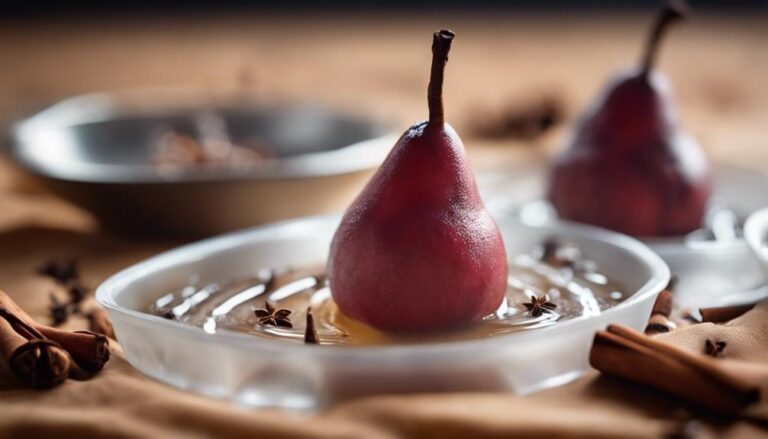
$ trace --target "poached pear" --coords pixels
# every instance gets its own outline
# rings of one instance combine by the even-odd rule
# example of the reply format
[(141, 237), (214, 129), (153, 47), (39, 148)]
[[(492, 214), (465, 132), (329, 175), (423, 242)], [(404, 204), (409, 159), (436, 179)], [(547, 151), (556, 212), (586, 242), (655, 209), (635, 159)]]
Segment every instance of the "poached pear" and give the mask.
[(500, 232), (481, 201), (461, 140), (452, 127), (445, 122), (442, 98), (443, 75), (454, 33), (442, 29), (433, 35), (431, 76), (428, 88), (429, 119), (412, 126), (402, 135), (380, 167), (345, 213), (332, 241), (327, 269), (332, 295), (340, 310), (347, 316), (389, 333), (414, 334), (454, 330), (477, 323), (500, 306), (507, 286), (507, 260)]
[(600, 226), (635, 236), (673, 236), (682, 235), (701, 227), (711, 192), (711, 177), (709, 165), (699, 145), (681, 130), (678, 124), (668, 82), (652, 68), (659, 43), (669, 24), (680, 19), (685, 9), (684, 3), (670, 3), (664, 7), (654, 25), (639, 69), (620, 76), (610, 83), (595, 107), (581, 120), (567, 149), (556, 161), (550, 176), (548, 197), (561, 218)]

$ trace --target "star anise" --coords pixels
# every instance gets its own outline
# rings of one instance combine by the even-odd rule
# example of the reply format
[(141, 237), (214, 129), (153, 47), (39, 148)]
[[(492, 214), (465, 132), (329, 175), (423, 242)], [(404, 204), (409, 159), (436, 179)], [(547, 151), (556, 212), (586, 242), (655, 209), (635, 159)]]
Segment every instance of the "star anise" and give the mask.
[(544, 311), (548, 312), (553, 310), (558, 306), (550, 301), (548, 294), (543, 294), (545, 295), (539, 297), (533, 296), (530, 297), (530, 302), (523, 303), (527, 311), (534, 317), (538, 317), (542, 315)]
[(268, 300), (266, 303), (266, 309), (259, 309), (255, 310), (255, 314), (257, 317), (259, 325), (270, 325), (278, 327), (289, 328), (293, 327), (290, 321), (289, 315), (290, 315), (292, 311), (287, 309), (275, 309)]
[(705, 342), (705, 354), (712, 357), (717, 357), (721, 355), (726, 347), (727, 343), (723, 341), (716, 341), (708, 337)]

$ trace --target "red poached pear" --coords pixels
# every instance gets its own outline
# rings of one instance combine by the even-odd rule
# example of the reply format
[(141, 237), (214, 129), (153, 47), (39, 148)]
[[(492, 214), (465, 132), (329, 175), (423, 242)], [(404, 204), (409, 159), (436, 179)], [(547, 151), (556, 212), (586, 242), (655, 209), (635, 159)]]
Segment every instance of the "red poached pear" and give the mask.
[(507, 286), (507, 260), (500, 232), (480, 199), (473, 174), (467, 160), (462, 142), (452, 127), (444, 121), (442, 97), (443, 74), (454, 33), (446, 30), (434, 33), (432, 69), (428, 90), (429, 120), (415, 124), (404, 133), (376, 173), (345, 213), (332, 241), (327, 269), (333, 298), (344, 314), (385, 332), (407, 334), (426, 333), (458, 329), (477, 323), (500, 306)]
[(698, 144), (679, 129), (668, 84), (662, 76), (651, 70), (659, 42), (668, 25), (682, 16), (684, 4), (669, 5), (663, 9), (653, 29), (639, 70), (619, 77), (610, 84), (593, 110), (581, 121), (567, 150), (557, 159), (550, 176), (548, 197), (561, 218), (600, 226), (636, 236), (676, 236), (685, 234), (701, 227), (711, 190), (711, 179), (709, 166)]

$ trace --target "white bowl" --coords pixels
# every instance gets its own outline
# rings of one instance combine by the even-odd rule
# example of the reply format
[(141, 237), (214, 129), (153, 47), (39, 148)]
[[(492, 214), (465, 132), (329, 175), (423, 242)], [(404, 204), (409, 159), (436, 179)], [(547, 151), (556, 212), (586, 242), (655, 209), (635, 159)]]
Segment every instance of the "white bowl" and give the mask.
[(768, 275), (768, 207), (757, 211), (748, 217), (744, 227), (744, 232), (745, 238)]
[(145, 374), (175, 386), (249, 406), (275, 406), (306, 409), (348, 397), (381, 393), (441, 391), (511, 391), (525, 393), (571, 380), (588, 369), (588, 354), (594, 333), (609, 323), (620, 323), (642, 331), (646, 324), (656, 295), (667, 283), (670, 275), (666, 264), (643, 244), (623, 235), (591, 227), (562, 223), (534, 228), (509, 218), (498, 222), (510, 256), (530, 251), (548, 237), (556, 236), (574, 243), (607, 274), (621, 281), (627, 300), (597, 316), (577, 318), (548, 327), (471, 341), (375, 347), (305, 345), (257, 338), (245, 334), (223, 332), (211, 334), (197, 328), (145, 313), (146, 306), (162, 292), (182, 286), (193, 273), (204, 279), (228, 280), (265, 266), (299, 266), (324, 260), (339, 216), (300, 219), (242, 231), (180, 247), (147, 260), (114, 275), (98, 288), (95, 298), (108, 312), (119, 340), (130, 363)]

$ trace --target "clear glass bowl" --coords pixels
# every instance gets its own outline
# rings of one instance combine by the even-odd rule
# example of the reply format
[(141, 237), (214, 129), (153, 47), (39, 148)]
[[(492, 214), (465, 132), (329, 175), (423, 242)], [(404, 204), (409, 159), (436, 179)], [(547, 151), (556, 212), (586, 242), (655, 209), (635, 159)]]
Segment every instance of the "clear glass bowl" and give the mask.
[(768, 273), (768, 207), (756, 211), (745, 221), (744, 232), (745, 238), (761, 263), (764, 270)]
[(592, 227), (562, 223), (533, 228), (509, 217), (498, 222), (510, 256), (530, 251), (547, 238), (555, 236), (575, 244), (607, 274), (622, 283), (627, 300), (599, 315), (574, 319), (548, 327), (470, 341), (373, 347), (323, 346), (259, 339), (241, 333), (207, 333), (199, 329), (142, 312), (158, 294), (183, 285), (194, 274), (203, 279), (230, 279), (253, 271), (256, 267), (312, 264), (325, 259), (338, 216), (301, 219), (242, 231), (180, 247), (151, 258), (114, 275), (97, 289), (96, 300), (107, 309), (119, 340), (130, 363), (145, 374), (175, 386), (248, 406), (308, 409), (350, 397), (382, 393), (453, 391), (512, 391), (524, 393), (570, 381), (588, 369), (588, 354), (594, 332), (610, 323), (620, 323), (642, 331), (647, 321), (656, 295), (669, 281), (669, 271), (664, 262), (643, 244), (629, 237)]

